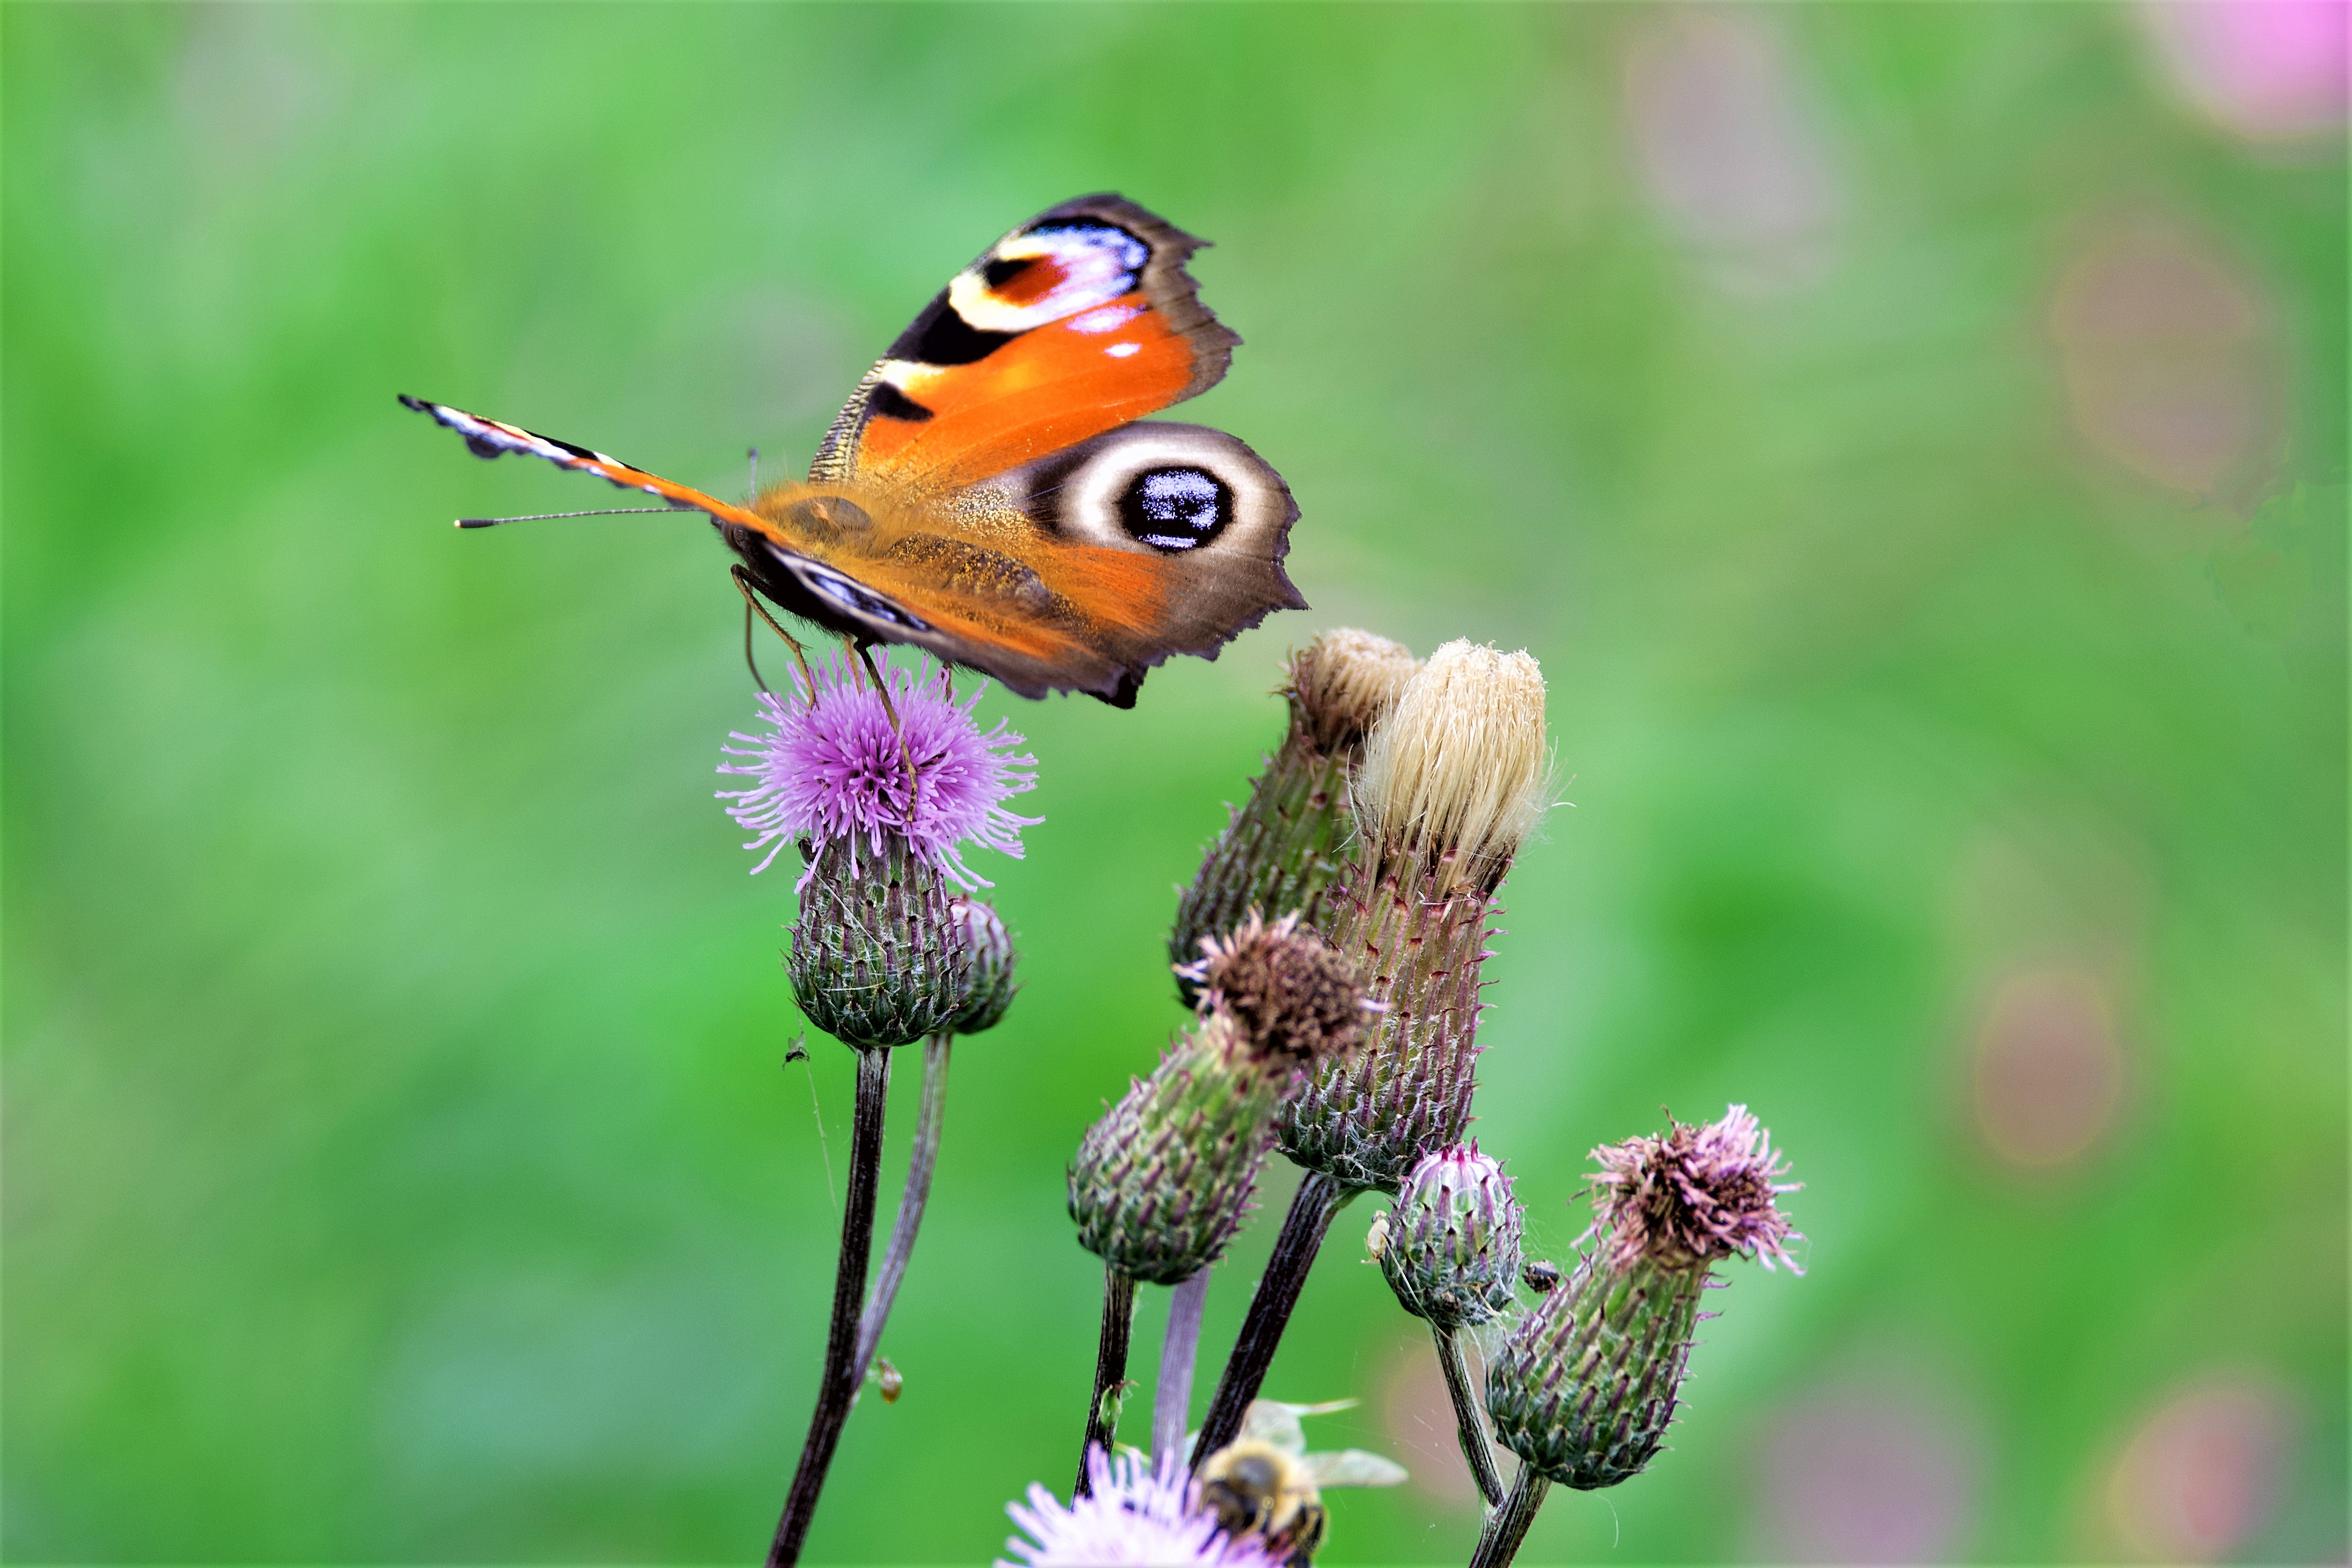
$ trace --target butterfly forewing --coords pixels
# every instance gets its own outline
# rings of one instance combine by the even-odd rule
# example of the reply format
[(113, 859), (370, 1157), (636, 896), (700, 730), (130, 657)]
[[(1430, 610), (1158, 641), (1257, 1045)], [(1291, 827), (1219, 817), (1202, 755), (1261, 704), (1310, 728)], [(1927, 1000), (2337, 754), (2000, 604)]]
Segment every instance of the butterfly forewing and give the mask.
[(1203, 243), (1130, 202), (1107, 193), (1064, 203), (1007, 234), (950, 282), (862, 382), (827, 436), (811, 473), (813, 482), (864, 479), (928, 486), (966, 486), (1195, 395), (1223, 377), (1237, 338), (1202, 304), (1183, 263)]

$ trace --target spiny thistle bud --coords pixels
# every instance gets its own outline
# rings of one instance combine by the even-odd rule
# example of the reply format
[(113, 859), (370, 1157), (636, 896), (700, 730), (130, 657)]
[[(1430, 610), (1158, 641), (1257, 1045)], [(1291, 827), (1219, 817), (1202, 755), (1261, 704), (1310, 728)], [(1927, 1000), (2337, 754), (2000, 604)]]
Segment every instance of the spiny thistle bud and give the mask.
[(994, 1028), (1007, 1013), (1015, 992), (1015, 952), (1004, 925), (992, 906), (974, 899), (958, 898), (950, 901), (950, 916), (961, 928), (961, 943), (970, 955), (970, 988), (963, 1006), (947, 1026), (952, 1033), (970, 1036)]
[(854, 1047), (893, 1047), (912, 1042), (950, 1026), (972, 998), (978, 958), (971, 924), (956, 916), (938, 866), (916, 852), (897, 834), (885, 834), (878, 849), (835, 839), (817, 849), (792, 933), (786, 965), (799, 1007), (811, 1024)]
[(1594, 1246), (1564, 1285), (1547, 1295), (1516, 1332), (1488, 1370), (1487, 1404), (1497, 1440), (1547, 1479), (1584, 1490), (1611, 1486), (1639, 1473), (1656, 1453), (1675, 1413), (1711, 1264), (1736, 1255), (1795, 1266), (1784, 1245), (1797, 1237), (1776, 1207), (1776, 1196), (1797, 1188), (1775, 1179), (1786, 1170), (1755, 1117), (1735, 1104), (1721, 1121), (1703, 1128), (1673, 1124), (1664, 1136), (1638, 1138), (1596, 1150)]
[(1498, 1162), (1480, 1153), (1474, 1144), (1428, 1155), (1407, 1175), (1374, 1255), (1401, 1306), (1444, 1330), (1490, 1322), (1512, 1305), (1521, 1262), (1522, 1214)]
[(1209, 995), (1234, 1003), (1214, 1006), (1171, 1049), (1150, 1078), (1141, 1080), (1087, 1133), (1069, 1172), (1068, 1202), (1082, 1244), (1118, 1271), (1148, 1283), (1178, 1284), (1220, 1258), (1250, 1207), (1257, 1173), (1270, 1147), (1272, 1121), (1284, 1098), (1324, 1053), (1349, 1050), (1359, 1035), (1366, 1001), (1349, 967), (1316, 937), (1286, 920), (1269, 927), (1255, 920), (1209, 951)]
[(1370, 973), (1371, 995), (1389, 1009), (1368, 1048), (1349, 1064), (1326, 1064), (1283, 1113), (1277, 1135), (1292, 1160), (1349, 1188), (1394, 1192), (1423, 1155), (1463, 1141), (1473, 1088), (1479, 978), (1497, 888), (1516, 852), (1539, 818), (1548, 774), (1542, 675), (1533, 657), (1455, 642), (1439, 649), (1412, 679), (1369, 737), (1355, 792), (1360, 835), (1355, 857), (1328, 894), (1325, 926), (1333, 944)]
[(1185, 1005), (1198, 1005), (1190, 960), (1204, 939), (1233, 928), (1250, 910), (1297, 913), (1310, 925), (1319, 922), (1324, 894), (1340, 862), (1353, 823), (1347, 807), (1348, 776), (1360, 759), (1365, 738), (1420, 664), (1402, 644), (1352, 628), (1329, 632), (1291, 656), (1283, 692), (1288, 702), (1289, 722), (1284, 740), (1223, 832), (1211, 846), (1199, 874), (1182, 896), (1169, 946)]

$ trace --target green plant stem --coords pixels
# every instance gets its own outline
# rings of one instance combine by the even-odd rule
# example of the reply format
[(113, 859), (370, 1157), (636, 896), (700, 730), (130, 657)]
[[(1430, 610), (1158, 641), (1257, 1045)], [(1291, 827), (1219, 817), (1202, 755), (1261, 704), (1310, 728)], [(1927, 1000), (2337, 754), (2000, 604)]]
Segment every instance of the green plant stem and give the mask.
[(1482, 1496), (1489, 1508), (1499, 1505), (1504, 1498), (1504, 1489), (1486, 1430), (1482, 1412), (1469, 1383), (1458, 1330), (1431, 1325), (1438, 1356), (1456, 1418), (1460, 1446)]
[(924, 1045), (921, 1094), (905, 1186), (896, 1212), (893, 1231), (861, 1317), (852, 1386), (862, 1389), (919, 1232), (933, 1176), (941, 1131), (952, 1034), (942, 1032), (929, 1037)]
[(1499, 1508), (1490, 1515), (1467, 1568), (1509, 1568), (1551, 1483), (1522, 1461), (1510, 1490)]
[(856, 1348), (870, 1254), (890, 1057), (887, 1049), (857, 1048), (857, 1072), (850, 1164), (835, 1291), (824, 1363), (809, 1430), (767, 1560), (769, 1568), (788, 1568), (797, 1562), (856, 1388)]
[(1097, 1446), (1108, 1451), (1116, 1430), (1119, 1387), (1124, 1384), (1130, 1341), (1136, 1280), (1107, 1264), (1097, 1368), (1073, 1496), (1085, 1497), (1092, 1491), (1087, 1457)]
[(1205, 1458), (1235, 1440), (1250, 1403), (1256, 1398), (1305, 1281), (1334, 1218), (1351, 1194), (1325, 1174), (1309, 1172), (1301, 1182), (1258, 1285), (1207, 1416), (1191, 1461), (1195, 1471)]

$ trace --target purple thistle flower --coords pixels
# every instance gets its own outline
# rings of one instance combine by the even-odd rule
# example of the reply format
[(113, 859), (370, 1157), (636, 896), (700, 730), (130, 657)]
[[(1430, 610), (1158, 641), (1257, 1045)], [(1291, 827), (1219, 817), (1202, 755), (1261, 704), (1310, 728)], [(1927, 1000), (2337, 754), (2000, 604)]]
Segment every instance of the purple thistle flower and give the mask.
[[(983, 733), (973, 717), (985, 681), (961, 704), (927, 657), (911, 672), (885, 663), (880, 666), (900, 724), (896, 731), (878, 695), (837, 652), (816, 665), (814, 693), (795, 671), (789, 700), (763, 692), (759, 699), (769, 733), (730, 737), (744, 745), (721, 748), (746, 762), (719, 764), (719, 772), (751, 776), (758, 781), (746, 789), (717, 792), (739, 824), (758, 835), (744, 847), (768, 851), (753, 872), (764, 871), (785, 844), (805, 836), (817, 846), (836, 839), (864, 844), (878, 856), (885, 833), (902, 835), (915, 852), (965, 889), (992, 885), (964, 864), (961, 847), (969, 841), (1022, 858), (1021, 829), (1043, 821), (1006, 810), (1003, 800), (1035, 787), (1034, 757), (1012, 753), (1024, 739), (1003, 721)], [(795, 888), (807, 886), (814, 858)]]
[[(1237, 1540), (1226, 1534), (1213, 1511), (1202, 1508), (1197, 1487), (1172, 1455), (1161, 1468), (1133, 1452), (1108, 1458), (1097, 1447), (1087, 1454), (1092, 1493), (1064, 1505), (1040, 1483), (1028, 1488), (1027, 1504), (1007, 1504), (1007, 1513), (1030, 1539), (1008, 1538), (1006, 1549), (1031, 1568), (1281, 1568), (1288, 1554), (1274, 1555), (1255, 1535)], [(1019, 1568), (1001, 1558), (994, 1568)]]
[(1769, 1270), (1777, 1260), (1802, 1272), (1785, 1249), (1785, 1241), (1801, 1239), (1776, 1207), (1776, 1197), (1800, 1187), (1776, 1179), (1787, 1173), (1785, 1159), (1771, 1149), (1769, 1135), (1745, 1105), (1732, 1104), (1720, 1121), (1701, 1127), (1673, 1123), (1664, 1136), (1634, 1138), (1591, 1152), (1602, 1168), (1592, 1176), (1597, 1218), (1587, 1237), (1598, 1235), (1609, 1267), (1622, 1270), (1645, 1258), (1668, 1269), (1686, 1269), (1733, 1255), (1752, 1257)]

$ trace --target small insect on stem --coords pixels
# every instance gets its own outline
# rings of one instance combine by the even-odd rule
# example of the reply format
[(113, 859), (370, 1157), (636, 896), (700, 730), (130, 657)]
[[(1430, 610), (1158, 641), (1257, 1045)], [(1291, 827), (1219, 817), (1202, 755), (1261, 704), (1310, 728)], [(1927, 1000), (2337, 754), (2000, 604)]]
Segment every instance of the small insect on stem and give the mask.
[(903, 1376), (887, 1357), (877, 1360), (877, 1380), (882, 1400), (886, 1404), (896, 1404), (903, 1389)]

